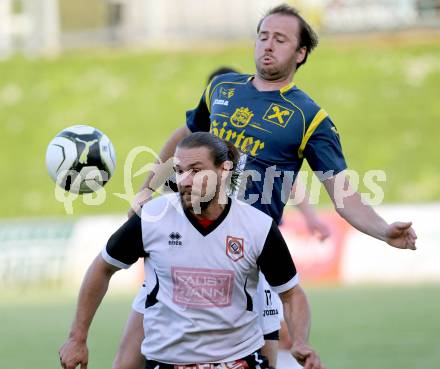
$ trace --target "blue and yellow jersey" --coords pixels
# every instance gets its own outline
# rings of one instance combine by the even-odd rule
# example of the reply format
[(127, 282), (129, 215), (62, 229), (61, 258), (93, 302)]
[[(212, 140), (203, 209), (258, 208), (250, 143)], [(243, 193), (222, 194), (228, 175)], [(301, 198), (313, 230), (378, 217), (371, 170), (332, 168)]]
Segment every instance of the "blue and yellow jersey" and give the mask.
[(273, 91), (258, 91), (252, 83), (253, 76), (234, 73), (217, 76), (207, 87), (197, 107), (186, 114), (188, 128), (193, 132), (202, 131), (209, 131), (221, 138), (234, 144), (243, 155), (241, 161), (245, 170), (243, 174), (248, 180), (246, 191), (240, 197), (271, 216), (276, 222), (280, 222), (284, 206), (289, 197), (291, 187), (305, 157), (313, 171), (336, 174), (346, 168), (338, 133), (328, 114), (315, 103), (311, 98), (292, 83), (279, 90)]

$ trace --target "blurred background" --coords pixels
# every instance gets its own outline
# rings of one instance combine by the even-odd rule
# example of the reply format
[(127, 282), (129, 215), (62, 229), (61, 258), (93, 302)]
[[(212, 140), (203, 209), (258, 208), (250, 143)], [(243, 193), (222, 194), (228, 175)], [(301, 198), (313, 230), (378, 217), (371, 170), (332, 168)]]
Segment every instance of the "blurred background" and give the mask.
[[(104, 245), (108, 237), (124, 220), (130, 203), (114, 194), (126, 192), (123, 167), (129, 151), (137, 146), (148, 146), (158, 152), (169, 135), (185, 121), (185, 111), (197, 105), (209, 74), (219, 66), (231, 66), (245, 73), (254, 73), (253, 46), (257, 23), (265, 10), (282, 2), (273, 0), (0, 0), (0, 328), (0, 367), (45, 369), (59, 366), (57, 351), (65, 339), (73, 316), (76, 295), (85, 269)], [(316, 207), (333, 234), (322, 243), (308, 233), (306, 225), (293, 206), (288, 206), (282, 228), (311, 300), (313, 323), (311, 342), (316, 346), (328, 368), (347, 369), (439, 368), (440, 297), (440, 169), (440, 0), (306, 0), (286, 2), (299, 8), (320, 34), (320, 44), (295, 77), (296, 84), (314, 98), (331, 116), (339, 131), (348, 165), (362, 176), (371, 169), (384, 170), (387, 180), (380, 183), (385, 199), (376, 209), (387, 221), (412, 220), (419, 237), (417, 252), (395, 250), (378, 241), (358, 233), (337, 216), (323, 190)], [(117, 170), (105, 189), (106, 201), (98, 206), (85, 205), (80, 196), (72, 203), (74, 214), (67, 214), (64, 205), (55, 199), (55, 186), (47, 172), (44, 161), (47, 145), (60, 130), (75, 124), (89, 124), (102, 130), (112, 140), (117, 156)], [(90, 331), (91, 368), (110, 368), (133, 296), (142, 278), (141, 264), (116, 277)], [(155, 159), (146, 155), (136, 158), (136, 169)], [(132, 180), (135, 191), (144, 179), (143, 175)], [(284, 356), (279, 369), (290, 367), (289, 359)], [(369, 193), (368, 188), (360, 182), (360, 192)], [(313, 184), (309, 175), (307, 186)]]

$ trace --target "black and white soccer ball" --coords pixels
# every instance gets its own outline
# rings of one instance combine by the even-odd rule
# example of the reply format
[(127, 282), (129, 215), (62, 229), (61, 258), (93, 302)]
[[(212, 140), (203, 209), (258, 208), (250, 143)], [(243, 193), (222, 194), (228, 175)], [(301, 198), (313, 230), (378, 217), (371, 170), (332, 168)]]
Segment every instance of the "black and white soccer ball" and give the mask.
[(52, 179), (62, 188), (68, 191), (81, 194), (95, 192), (105, 185), (114, 173), (116, 163), (113, 145), (107, 136), (99, 130), (91, 126), (85, 125), (76, 125), (67, 128), (58, 133), (53, 140), (49, 143), (46, 154), (46, 165)]

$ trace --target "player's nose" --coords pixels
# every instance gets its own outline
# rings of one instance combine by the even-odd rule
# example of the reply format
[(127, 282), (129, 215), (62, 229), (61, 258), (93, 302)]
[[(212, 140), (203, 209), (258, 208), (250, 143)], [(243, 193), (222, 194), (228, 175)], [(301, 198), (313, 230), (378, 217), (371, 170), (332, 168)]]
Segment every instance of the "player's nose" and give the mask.
[(180, 175), (177, 178), (177, 182), (179, 186), (184, 187), (192, 187), (193, 177), (190, 172), (187, 172)]
[(272, 46), (267, 46), (269, 47), (265, 47), (264, 51), (266, 52), (264, 53), (272, 53), (273, 51), (273, 50)]
[(265, 42), (264, 47), (264, 51), (267, 52), (272, 52), (274, 48), (274, 42), (273, 38), (269, 37)]

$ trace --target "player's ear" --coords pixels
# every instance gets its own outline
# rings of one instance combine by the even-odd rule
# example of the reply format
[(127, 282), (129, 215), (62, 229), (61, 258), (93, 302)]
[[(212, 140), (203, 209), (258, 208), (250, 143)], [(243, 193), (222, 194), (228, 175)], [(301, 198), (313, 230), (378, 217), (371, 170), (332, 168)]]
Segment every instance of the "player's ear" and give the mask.
[(228, 161), (223, 162), (222, 165), (222, 170), (225, 171), (231, 171), (233, 168), (233, 162), (228, 160)]
[(304, 46), (298, 49), (297, 48), (296, 60), (296, 64), (298, 64), (304, 61), (305, 58), (307, 53), (307, 48)]

